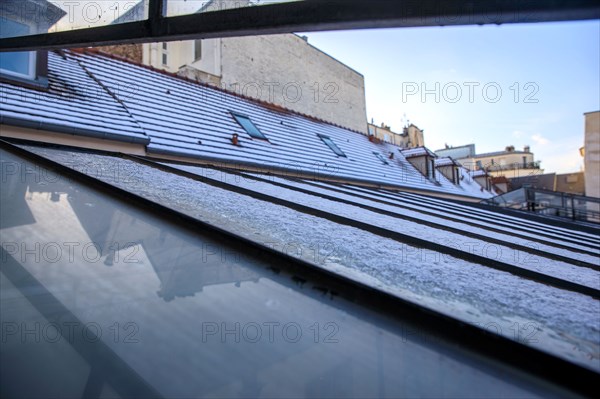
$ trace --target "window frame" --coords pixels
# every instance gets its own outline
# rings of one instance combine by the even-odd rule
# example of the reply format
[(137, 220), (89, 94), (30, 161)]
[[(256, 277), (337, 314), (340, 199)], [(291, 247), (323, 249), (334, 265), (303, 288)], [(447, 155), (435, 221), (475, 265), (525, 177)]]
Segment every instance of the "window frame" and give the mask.
[[(252, 120), (250, 116), (233, 111), (229, 111), (232, 116), (239, 126), (249, 135), (251, 139), (256, 139), (265, 141), (269, 142), (268, 138), (258, 127)], [(241, 119), (247, 120), (256, 131), (258, 134), (254, 132), (250, 132), (244, 124), (239, 120)]]
[(330, 136), (325, 135), (321, 134), (317, 134), (317, 135), (327, 146), (336, 156), (341, 157), (347, 158), (347, 156), (331, 138)]

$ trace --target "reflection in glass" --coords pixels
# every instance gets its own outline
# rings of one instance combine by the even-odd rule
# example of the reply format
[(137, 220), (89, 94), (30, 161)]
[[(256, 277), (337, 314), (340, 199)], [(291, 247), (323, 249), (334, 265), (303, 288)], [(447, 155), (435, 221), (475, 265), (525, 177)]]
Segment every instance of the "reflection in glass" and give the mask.
[(1, 346), (0, 396), (94, 397), (110, 393), (123, 397), (322, 397), (479, 396), (527, 396), (548, 394), (550, 386), (468, 352), (457, 345), (408, 323), (395, 321), (320, 290), (310, 281), (286, 273), (284, 265), (274, 264), (229, 238), (196, 227), (193, 231), (143, 211), (2, 151), (0, 157), (2, 173), (1, 205), (1, 316), (4, 330)]

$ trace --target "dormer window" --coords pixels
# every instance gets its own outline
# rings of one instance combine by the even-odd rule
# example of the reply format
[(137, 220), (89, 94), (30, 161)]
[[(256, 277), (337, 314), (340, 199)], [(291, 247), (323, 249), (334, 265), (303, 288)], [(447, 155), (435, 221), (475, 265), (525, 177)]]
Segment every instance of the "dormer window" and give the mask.
[(454, 184), (460, 185), (461, 177), (460, 169), (461, 165), (451, 158), (449, 157), (442, 158), (437, 158), (435, 161), (435, 167), (443, 176)]
[(243, 115), (232, 112), (232, 115), (241, 127), (245, 130), (247, 134), (253, 138), (264, 140), (268, 141), (267, 137), (258, 129), (248, 116)]
[(341, 157), (346, 157), (346, 155), (333, 141), (329, 136), (318, 134), (318, 136), (335, 154)]
[[(17, 3), (1, 0), (0, 5), (0, 38), (19, 37), (36, 34), (44, 33), (67, 13), (45, 0), (21, 0)], [(0, 52), (0, 79), (2, 80), (38, 86), (47, 86), (47, 53), (43, 51), (31, 52)], [(19, 10), (27, 10), (27, 12), (19, 12)], [(19, 7), (15, 7), (18, 3)]]
[[(11, 76), (27, 79), (35, 79), (36, 71), (36, 52), (2, 52), (0, 55), (0, 73)], [(30, 27), (26, 24), (0, 17), (0, 38), (10, 37), (23, 36), (30, 34)]]
[(401, 150), (401, 152), (408, 162), (412, 165), (426, 178), (431, 180), (436, 181), (436, 156), (431, 151), (424, 147), (417, 147), (413, 148)]

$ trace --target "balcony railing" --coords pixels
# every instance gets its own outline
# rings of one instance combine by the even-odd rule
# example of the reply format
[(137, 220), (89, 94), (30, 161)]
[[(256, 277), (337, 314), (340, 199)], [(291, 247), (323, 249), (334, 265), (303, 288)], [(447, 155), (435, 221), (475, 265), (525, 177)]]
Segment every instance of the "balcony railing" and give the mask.
[(541, 161), (534, 161), (536, 162), (517, 163), (519, 162), (514, 163), (501, 165), (501, 164), (490, 164), (483, 166), (488, 172), (492, 172), (508, 170), (531, 169), (540, 169)]

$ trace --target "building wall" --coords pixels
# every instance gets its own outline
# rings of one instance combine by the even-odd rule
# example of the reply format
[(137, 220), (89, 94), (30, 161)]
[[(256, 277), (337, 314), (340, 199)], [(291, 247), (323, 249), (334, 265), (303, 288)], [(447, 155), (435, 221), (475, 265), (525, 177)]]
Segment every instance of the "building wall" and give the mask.
[(379, 126), (369, 122), (368, 127), (368, 134), (375, 137), (380, 140), (404, 148), (412, 148), (424, 146), (424, 138), (423, 131), (414, 125), (411, 124), (410, 126), (403, 129), (403, 135), (392, 131), (390, 127), (383, 124)]
[(435, 151), (436, 154), (440, 157), (450, 157), (454, 159), (464, 159), (469, 158), (475, 156), (476, 153), (474, 144), (464, 146), (456, 147), (450, 147), (443, 149)]
[[(508, 151), (491, 155), (485, 155), (459, 159), (459, 162), (471, 170), (477, 170), (479, 161), (484, 168), (488, 169), (489, 174), (493, 177), (505, 176), (507, 178), (515, 178), (540, 174), (543, 174), (543, 169), (532, 167), (534, 160), (534, 154), (530, 152), (518, 151)], [(524, 158), (526, 165), (524, 165)]]
[(365, 89), (364, 76), (312, 46), (299, 36), (291, 34), (275, 35), (232, 38), (222, 39), (221, 59), (222, 83), (224, 87), (263, 100), (355, 130), (367, 133)]
[(600, 111), (588, 113), (585, 114), (585, 155), (584, 159), (585, 177), (585, 186), (586, 196), (600, 198)]
[[(274, 35), (202, 40), (202, 57), (198, 60), (194, 59), (194, 41), (172, 42), (166, 44), (166, 50), (163, 43), (143, 44), (143, 63), (161, 69), (206, 83), (216, 85), (231, 91), (265, 101), (345, 127), (365, 133), (367, 132), (364, 76), (310, 45), (301, 37), (292, 34)], [(167, 63), (163, 63), (165, 54)]]

